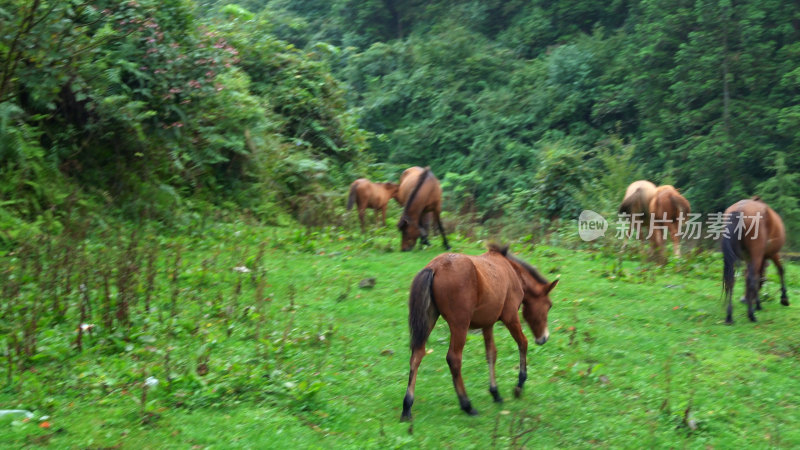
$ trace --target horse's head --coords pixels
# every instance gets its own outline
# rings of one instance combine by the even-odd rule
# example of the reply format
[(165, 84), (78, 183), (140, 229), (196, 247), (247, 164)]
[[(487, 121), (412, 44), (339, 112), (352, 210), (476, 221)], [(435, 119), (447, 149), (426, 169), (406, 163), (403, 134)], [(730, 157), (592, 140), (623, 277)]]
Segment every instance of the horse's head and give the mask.
[(539, 345), (546, 343), (549, 337), (548, 322), (548, 314), (552, 304), (549, 294), (558, 283), (558, 279), (550, 283), (540, 274), (536, 268), (508, 253), (508, 247), (493, 243), (489, 245), (489, 250), (499, 252), (510, 261), (522, 284), (523, 290), (523, 299), (522, 303), (523, 315), (535, 337), (535, 342)]
[(535, 337), (535, 341), (538, 345), (542, 345), (549, 339), (548, 318), (549, 311), (552, 306), (552, 302), (549, 296), (549, 292), (557, 285), (558, 280), (544, 284), (532, 279), (525, 282), (526, 286), (523, 302), (523, 316), (525, 320), (529, 325)]
[(383, 184), (384, 188), (391, 198), (395, 199), (396, 201), (400, 202), (399, 197), (399, 184), (395, 183), (387, 182)]
[(415, 245), (417, 240), (422, 234), (422, 230), (417, 223), (415, 223), (406, 216), (402, 216), (397, 226), (402, 234), (401, 247), (402, 251), (411, 251)]

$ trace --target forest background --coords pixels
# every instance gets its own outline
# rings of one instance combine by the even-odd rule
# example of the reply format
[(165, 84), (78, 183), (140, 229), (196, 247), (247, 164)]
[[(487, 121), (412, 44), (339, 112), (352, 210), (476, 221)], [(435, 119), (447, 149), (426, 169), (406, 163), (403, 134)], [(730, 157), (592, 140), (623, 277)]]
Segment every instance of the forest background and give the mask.
[(395, 180), (410, 165), (430, 166), (443, 182), (451, 227), (477, 224), (519, 234), (539, 234), (576, 218), (582, 208), (613, 212), (626, 184), (640, 177), (678, 186), (697, 212), (720, 211), (740, 198), (759, 194), (784, 217), (795, 249), (800, 228), (800, 65), (800, 3), (776, 0), (712, 1), (580, 1), (246, 0), (240, 2), (171, 0), (87, 1), (0, 0), (0, 244), (8, 249), (39, 233), (57, 233), (74, 220), (101, 222), (110, 216), (170, 224), (206, 214), (211, 209), (238, 210), (268, 224), (322, 225), (341, 216), (346, 188), (353, 179)]

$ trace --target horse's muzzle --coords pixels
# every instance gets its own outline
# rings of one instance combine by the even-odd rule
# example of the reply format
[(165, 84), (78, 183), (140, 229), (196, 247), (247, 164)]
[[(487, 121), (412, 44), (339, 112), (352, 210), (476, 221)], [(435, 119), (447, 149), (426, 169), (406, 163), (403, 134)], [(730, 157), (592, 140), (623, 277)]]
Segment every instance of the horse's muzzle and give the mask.
[(549, 337), (549, 330), (546, 329), (544, 333), (541, 337), (535, 339), (535, 343), (538, 345), (542, 345), (546, 343), (548, 341)]

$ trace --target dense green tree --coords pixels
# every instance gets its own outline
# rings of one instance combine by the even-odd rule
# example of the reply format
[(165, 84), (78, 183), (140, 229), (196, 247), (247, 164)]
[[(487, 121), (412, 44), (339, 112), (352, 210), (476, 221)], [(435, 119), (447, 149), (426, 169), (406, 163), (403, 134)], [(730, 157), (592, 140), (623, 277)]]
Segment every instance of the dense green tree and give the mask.
[(638, 104), (642, 123), (638, 134), (643, 138), (639, 150), (654, 172), (673, 171), (679, 184), (689, 187), (687, 193), (702, 210), (719, 209), (754, 191), (757, 180), (766, 177), (765, 166), (782, 143), (774, 133), (780, 108), (791, 98), (772, 94), (786, 73), (783, 45), (797, 40), (797, 32), (785, 18), (785, 14), (798, 9), (779, 2), (773, 4), (688, 1), (684, 2), (643, 2), (635, 35), (647, 40), (630, 43), (639, 49), (635, 57), (644, 70), (633, 72), (631, 81), (640, 95)]
[[(69, 197), (62, 192), (90, 187), (117, 199), (142, 189), (171, 201), (189, 195), (236, 199), (237, 204), (255, 208), (259, 197), (299, 214), (300, 199), (366, 174), (372, 160), (384, 164), (374, 172), (393, 179), (392, 168), (430, 164), (452, 196), (445, 204), (483, 220), (546, 221), (554, 217), (569, 218), (585, 202), (599, 201), (607, 208), (614, 196), (607, 187), (599, 200), (589, 198), (585, 187), (593, 180), (617, 187), (622, 172), (678, 185), (700, 213), (722, 209), (740, 198), (760, 194), (786, 211), (790, 226), (800, 226), (794, 212), (794, 175), (800, 168), (800, 74), (795, 63), (800, 55), (800, 5), (796, 2), (742, 0), (537, 1), (299, 0), (187, 1), (63, 2), (0, 0), (0, 25), (11, 32), (0, 35), (0, 169), (8, 182), (0, 186), (4, 209), (31, 217)], [(624, 154), (625, 164), (610, 164), (613, 155)], [(604, 170), (616, 171), (611, 182)]]

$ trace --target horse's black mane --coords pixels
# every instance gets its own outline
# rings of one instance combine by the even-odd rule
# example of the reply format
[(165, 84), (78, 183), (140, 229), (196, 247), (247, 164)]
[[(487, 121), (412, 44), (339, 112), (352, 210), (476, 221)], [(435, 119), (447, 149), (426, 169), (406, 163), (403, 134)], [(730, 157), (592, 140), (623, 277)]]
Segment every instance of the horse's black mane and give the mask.
[(510, 260), (518, 264), (531, 274), (539, 283), (543, 284), (547, 284), (549, 283), (541, 274), (535, 267), (524, 261), (517, 258), (509, 253), (508, 254), (509, 246), (507, 245), (502, 245), (494, 243), (490, 243), (488, 247), (489, 250), (498, 252)]
[(404, 210), (404, 215), (408, 209), (409, 205), (412, 205), (418, 192), (430, 173), (431, 172), (429, 167), (426, 167), (423, 172), (419, 177), (416, 185), (414, 189), (410, 195), (406, 203)]

